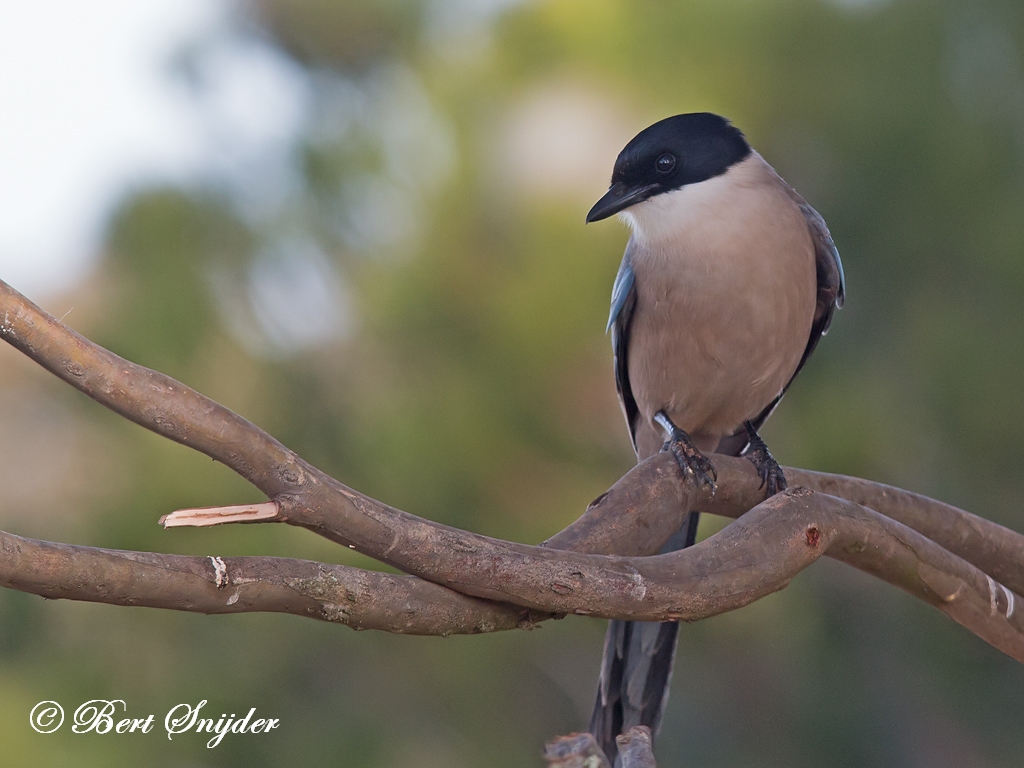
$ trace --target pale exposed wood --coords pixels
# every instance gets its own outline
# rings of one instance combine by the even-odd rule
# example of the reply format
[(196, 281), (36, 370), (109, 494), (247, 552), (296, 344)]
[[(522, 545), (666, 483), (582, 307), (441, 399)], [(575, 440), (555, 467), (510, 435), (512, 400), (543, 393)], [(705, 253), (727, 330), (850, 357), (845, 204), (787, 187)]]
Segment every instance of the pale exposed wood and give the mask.
[(228, 523), (239, 523), (268, 521), (277, 517), (280, 511), (277, 502), (270, 501), (256, 504), (198, 508), (177, 510), (160, 518), (158, 522), (166, 528), (177, 527), (203, 527)]

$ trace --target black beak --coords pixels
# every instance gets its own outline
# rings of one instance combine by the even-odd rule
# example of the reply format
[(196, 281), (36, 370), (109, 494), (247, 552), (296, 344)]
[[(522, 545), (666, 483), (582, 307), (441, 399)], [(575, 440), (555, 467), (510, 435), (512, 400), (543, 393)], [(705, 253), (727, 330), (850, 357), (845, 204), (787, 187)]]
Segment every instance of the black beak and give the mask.
[(608, 191), (592, 208), (587, 215), (586, 222), (590, 223), (605, 219), (631, 206), (647, 199), (660, 189), (657, 183), (631, 187), (624, 182), (617, 182), (612, 184)]

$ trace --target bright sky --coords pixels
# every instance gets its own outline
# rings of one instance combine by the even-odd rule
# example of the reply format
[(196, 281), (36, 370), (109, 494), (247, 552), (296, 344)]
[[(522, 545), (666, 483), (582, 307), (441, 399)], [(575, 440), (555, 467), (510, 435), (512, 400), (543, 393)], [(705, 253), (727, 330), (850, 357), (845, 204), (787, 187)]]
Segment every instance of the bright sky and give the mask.
[[(227, 34), (228, 4), (211, 0), (36, 0), (26, 3), (0, 3), (0, 277), (34, 298), (68, 288), (89, 273), (100, 243), (103, 221), (118, 198), (130, 186), (160, 180), (189, 181), (201, 173), (231, 176), (273, 173), (305, 117), (308, 94), (300, 72), (268, 48)], [(171, 72), (170, 60), (186, 45), (200, 46), (204, 86), (196, 94)]]

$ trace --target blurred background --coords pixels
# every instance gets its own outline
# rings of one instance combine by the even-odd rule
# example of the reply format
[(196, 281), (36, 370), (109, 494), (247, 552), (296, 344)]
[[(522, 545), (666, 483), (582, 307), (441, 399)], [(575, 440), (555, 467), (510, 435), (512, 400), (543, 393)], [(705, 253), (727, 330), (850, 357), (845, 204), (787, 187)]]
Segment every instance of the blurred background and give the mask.
[[(634, 462), (615, 396), (605, 324), (610, 287), (627, 235), (616, 221), (584, 228), (583, 215), (606, 188), (615, 154), (638, 130), (668, 114), (709, 109), (733, 118), (762, 153), (827, 219), (847, 267), (848, 305), (768, 426), (765, 437), (782, 463), (873, 478), (930, 494), (1024, 531), (1024, 312), (1024, 5), (1010, 0), (692, 0), (686, 3), (618, 0), (148, 0), (0, 4), (0, 276), (85, 335), (130, 359), (177, 377), (260, 424), (316, 465), (363, 492), (430, 519), (521, 542), (538, 542), (567, 524)], [(587, 725), (605, 624), (573, 617), (532, 632), (446, 639), (395, 637), (275, 615), (219, 617), (59, 602), (0, 591), (0, 732), (5, 766), (538, 766), (544, 740)], [(918, 601), (841, 565), (819, 562), (784, 591), (743, 610), (685, 627), (659, 750), (663, 766), (1018, 766), (1024, 753), (1024, 669)], [(7, 348), (0, 349), (0, 528), (23, 536), (101, 546), (207, 555), (276, 554), (366, 566), (367, 562), (302, 530), (278, 526), (162, 531), (156, 518), (174, 508), (256, 501), (262, 497), (223, 467), (113, 416)], [(70, 710), (90, 698), (124, 698), (135, 717), (208, 698), (210, 710), (280, 717), (282, 729), (264, 737), (228, 737), (212, 751), (199, 736), (35, 734), (26, 721), (35, 702), (54, 698)]]

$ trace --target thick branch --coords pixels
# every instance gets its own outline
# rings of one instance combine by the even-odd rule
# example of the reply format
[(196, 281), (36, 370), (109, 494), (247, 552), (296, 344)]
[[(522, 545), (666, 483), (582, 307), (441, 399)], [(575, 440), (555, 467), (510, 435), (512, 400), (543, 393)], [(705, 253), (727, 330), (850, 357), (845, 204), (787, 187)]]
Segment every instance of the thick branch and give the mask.
[[(143, 606), (207, 613), (282, 612), (346, 624), (356, 629), (375, 629), (396, 633), (426, 635), (469, 634), (531, 627), (552, 615), (472, 597), (413, 576), (397, 576), (345, 566), (270, 557), (197, 557), (121, 551), (38, 541), (0, 532), (0, 585), (55, 599), (63, 598), (128, 606)], [(605, 517), (601, 512), (606, 505), (619, 505), (654, 536), (637, 536), (632, 546), (635, 554), (650, 554), (660, 549), (659, 528), (645, 523), (660, 521), (666, 537), (681, 524), (686, 503), (681, 485), (664, 483), (658, 465), (641, 465), (632, 469), (591, 507), (592, 514), (557, 536), (563, 547), (602, 552), (612, 547), (609, 532), (592, 523)], [(235, 520), (259, 519), (273, 504), (217, 508), (215, 515), (203, 510), (184, 510), (183, 518), (193, 525), (233, 514)], [(611, 530), (622, 535), (617, 524)]]
[(648, 726), (634, 726), (625, 733), (617, 736), (616, 741), (621, 762), (621, 768), (657, 768), (653, 752), (652, 734)]
[(804, 489), (796, 489), (767, 500), (712, 537), (691, 548), (655, 557), (626, 557), (587, 555), (510, 543), (435, 525), (409, 516), (394, 533), (389, 552), (400, 552), (401, 568), (462, 592), (544, 611), (647, 621), (696, 620), (737, 608), (784, 587), (795, 574), (826, 553), (891, 583), (927, 602), (1007, 654), (1024, 662), (1024, 612), (1014, 610), (1019, 598), (972, 565), (900, 523), (851, 502)]
[[(468, 634), (531, 627), (553, 615), (472, 597), (413, 576), (395, 576), (351, 567), (269, 557), (205, 558), (122, 551), (38, 541), (0, 532), (0, 585), (48, 597), (209, 613), (282, 612), (346, 624), (356, 629), (375, 629), (396, 633), (427, 635)], [(608, 533), (623, 534), (620, 523), (610, 526), (610, 532), (593, 523), (605, 519), (604, 508), (613, 504), (623, 509), (647, 535), (629, 540), (634, 554), (651, 554), (660, 548), (659, 530), (666, 537), (681, 524), (687, 504), (681, 484), (664, 482), (665, 467), (647, 464), (635, 467), (593, 504), (585, 517), (556, 537), (562, 547), (599, 552), (610, 551), (613, 539)], [(205, 525), (218, 518), (246, 521), (263, 518), (274, 503), (202, 510), (183, 510), (182, 519), (192, 525)], [(223, 591), (224, 586), (244, 588), (239, 597), (232, 600), (235, 590)]]
[(212, 614), (255, 612), (281, 612), (344, 624), (357, 630), (376, 629), (396, 633), (423, 635), (469, 634), (530, 627), (548, 615), (534, 616), (529, 610), (469, 597), (422, 579), (296, 559), (268, 557), (197, 557), (113, 550), (38, 541), (0, 532), (0, 585), (54, 599), (62, 598), (127, 606), (143, 606)]
[[(915, 530), (976, 566), (1019, 594), (1024, 594), (1024, 536), (994, 522), (928, 497), (891, 486), (858, 478), (786, 467), (785, 472), (791, 485), (801, 485), (866, 506)], [(756, 474), (747, 460), (715, 456), (715, 463), (720, 475), (719, 490), (712, 502), (701, 509), (733, 518), (760, 502), (761, 495)]]
[[(1008, 654), (1024, 660), (1019, 612), (1014, 614), (1015, 597), (979, 570), (919, 533), (855, 504), (815, 494), (790, 494), (770, 500), (701, 545), (684, 552), (649, 558), (602, 557), (558, 551), (570, 547), (641, 555), (655, 550), (678, 526), (684, 513), (694, 507), (736, 515), (757, 501), (756, 479), (743, 460), (719, 459), (719, 498), (698, 497), (663, 456), (653, 458), (622, 479), (646, 480), (608, 495), (573, 527), (539, 548), (497, 541), (419, 519), (352, 491), (308, 464), (251, 423), (170, 378), (127, 362), (78, 336), (4, 284), (0, 285), (1, 335), (46, 368), (106, 406), (148, 428), (223, 461), (281, 505), (277, 520), (304, 526), (392, 565), (468, 594), (510, 602), (539, 611), (568, 612), (648, 620), (695, 619), (737, 607), (784, 586), (792, 576), (824, 552), (881, 577), (936, 606)], [(921, 501), (912, 495), (861, 481), (791, 471), (791, 478), (811, 484), (831, 484), (830, 491), (870, 497), (885, 511), (901, 514), (920, 527), (1017, 584), (1022, 582), (1014, 555), (1024, 550), (1018, 535), (956, 509), (932, 502), (945, 517), (939, 526), (907, 509)]]

